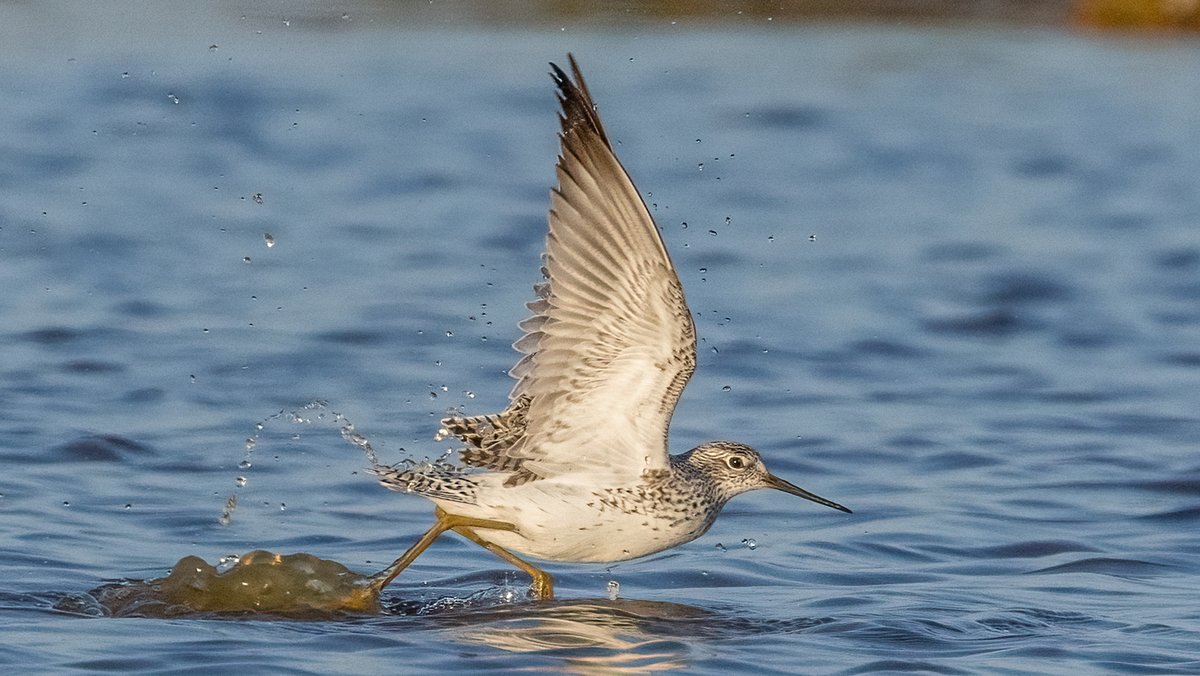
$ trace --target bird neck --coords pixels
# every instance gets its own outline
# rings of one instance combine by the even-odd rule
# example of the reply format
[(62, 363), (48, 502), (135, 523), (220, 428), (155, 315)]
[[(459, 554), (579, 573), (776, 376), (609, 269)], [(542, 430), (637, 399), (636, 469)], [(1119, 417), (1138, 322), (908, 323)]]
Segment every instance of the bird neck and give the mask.
[(729, 492), (723, 484), (715, 479), (706, 467), (696, 462), (692, 457), (693, 451), (689, 451), (678, 455), (671, 456), (672, 477), (681, 484), (681, 488), (689, 489), (691, 493), (704, 496), (712, 501), (718, 511), (735, 495)]

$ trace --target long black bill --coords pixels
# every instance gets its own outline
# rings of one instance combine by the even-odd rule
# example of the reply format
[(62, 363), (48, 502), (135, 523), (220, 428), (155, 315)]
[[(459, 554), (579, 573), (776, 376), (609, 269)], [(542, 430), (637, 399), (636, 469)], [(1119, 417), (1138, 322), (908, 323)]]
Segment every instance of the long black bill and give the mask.
[(768, 485), (772, 488), (794, 495), (798, 496), (819, 504), (839, 510), (846, 513), (853, 513), (850, 509), (842, 505), (814, 494), (774, 475), (769, 475)]

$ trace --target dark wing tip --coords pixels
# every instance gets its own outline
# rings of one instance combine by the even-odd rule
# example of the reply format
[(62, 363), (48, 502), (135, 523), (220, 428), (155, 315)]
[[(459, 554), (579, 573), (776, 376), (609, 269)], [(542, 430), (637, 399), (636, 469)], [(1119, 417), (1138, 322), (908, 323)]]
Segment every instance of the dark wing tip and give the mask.
[(595, 135), (607, 146), (612, 148), (599, 118), (597, 107), (592, 98), (577, 62), (572, 53), (568, 53), (567, 58), (573, 77), (569, 76), (556, 63), (550, 62), (551, 70), (550, 74), (558, 89), (558, 96), (562, 109), (561, 119), (562, 135), (565, 140), (576, 134), (580, 129)]

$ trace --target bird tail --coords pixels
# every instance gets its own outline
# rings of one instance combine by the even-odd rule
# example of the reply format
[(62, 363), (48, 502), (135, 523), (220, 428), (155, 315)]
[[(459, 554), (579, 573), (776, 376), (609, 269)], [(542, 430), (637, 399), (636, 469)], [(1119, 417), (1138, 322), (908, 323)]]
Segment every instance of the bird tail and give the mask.
[(403, 462), (393, 466), (375, 464), (369, 471), (379, 477), (380, 484), (391, 490), (404, 493), (411, 493), (430, 498), (469, 504), (474, 502), (477, 485), (470, 475), (455, 467), (446, 463), (421, 463)]

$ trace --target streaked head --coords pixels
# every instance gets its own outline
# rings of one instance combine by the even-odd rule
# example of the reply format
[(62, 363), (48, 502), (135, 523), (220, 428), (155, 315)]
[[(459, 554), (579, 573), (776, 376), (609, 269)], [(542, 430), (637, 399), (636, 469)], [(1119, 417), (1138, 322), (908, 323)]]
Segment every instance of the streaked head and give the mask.
[(714, 483), (725, 500), (744, 492), (759, 489), (775, 489), (848, 513), (852, 511), (842, 505), (814, 494), (772, 474), (768, 471), (760, 455), (753, 448), (736, 442), (716, 441), (700, 445), (686, 454), (687, 464), (700, 471)]

